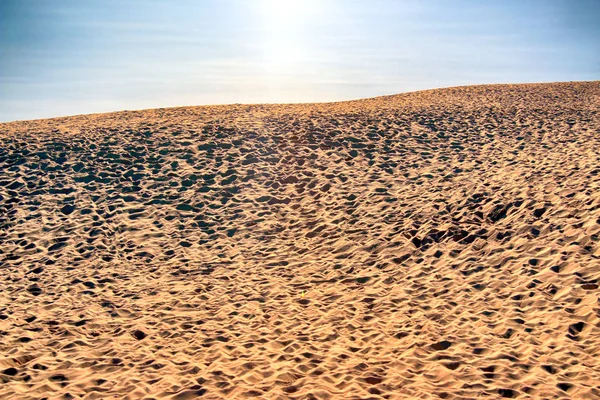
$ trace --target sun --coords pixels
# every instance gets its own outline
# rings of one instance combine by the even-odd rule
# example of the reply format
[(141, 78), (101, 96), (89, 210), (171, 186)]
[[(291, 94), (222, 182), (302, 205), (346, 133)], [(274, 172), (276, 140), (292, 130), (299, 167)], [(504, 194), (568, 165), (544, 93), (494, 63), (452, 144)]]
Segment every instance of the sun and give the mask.
[(298, 73), (300, 66), (310, 50), (311, 26), (315, 19), (325, 0), (260, 0), (255, 3), (259, 26), (260, 37), (256, 44), (261, 55), (261, 66), (268, 74), (270, 82), (278, 82), (291, 74)]
[(260, 0), (260, 13), (262, 21), (266, 27), (277, 28), (283, 30), (291, 30), (299, 28), (317, 11), (319, 2), (315, 0)]

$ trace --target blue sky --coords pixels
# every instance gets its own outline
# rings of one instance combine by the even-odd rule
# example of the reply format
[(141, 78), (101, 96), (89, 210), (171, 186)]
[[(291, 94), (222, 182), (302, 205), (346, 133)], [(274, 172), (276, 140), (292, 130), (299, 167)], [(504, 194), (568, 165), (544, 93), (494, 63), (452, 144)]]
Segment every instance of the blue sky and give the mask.
[(0, 0), (0, 121), (7, 121), (120, 110), (203, 104), (330, 101), (361, 98), (430, 88), (481, 83), (539, 82), (600, 79), (600, 0), (436, 0), (126, 0)]

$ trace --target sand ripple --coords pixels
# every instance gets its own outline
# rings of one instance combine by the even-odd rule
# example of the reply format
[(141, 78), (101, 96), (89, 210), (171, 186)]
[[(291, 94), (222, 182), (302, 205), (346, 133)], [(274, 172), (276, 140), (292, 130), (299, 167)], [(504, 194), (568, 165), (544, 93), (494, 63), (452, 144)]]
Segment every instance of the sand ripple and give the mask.
[(247, 398), (305, 399), (500, 398), (600, 398), (600, 245), (600, 82), (524, 85), (497, 85), (444, 89), (335, 104), (210, 106), (125, 112), (0, 124), (0, 398)]

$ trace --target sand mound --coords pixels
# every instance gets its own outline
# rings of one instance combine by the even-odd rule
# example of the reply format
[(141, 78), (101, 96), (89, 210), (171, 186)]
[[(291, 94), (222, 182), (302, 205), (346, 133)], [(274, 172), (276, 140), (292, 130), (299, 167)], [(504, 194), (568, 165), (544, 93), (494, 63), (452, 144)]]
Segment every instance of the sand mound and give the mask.
[(0, 398), (243, 398), (316, 399), (477, 398), (600, 398), (600, 244), (600, 82), (460, 87), (331, 104), (210, 106), (138, 111), (0, 124)]

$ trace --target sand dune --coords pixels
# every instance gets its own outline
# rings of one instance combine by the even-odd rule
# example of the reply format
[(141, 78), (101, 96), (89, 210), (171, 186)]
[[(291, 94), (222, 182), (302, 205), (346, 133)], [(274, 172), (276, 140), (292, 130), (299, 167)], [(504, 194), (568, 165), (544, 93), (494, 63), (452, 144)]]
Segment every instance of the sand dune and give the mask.
[(331, 104), (209, 106), (122, 112), (0, 124), (0, 398), (155, 398), (393, 399), (416, 398), (600, 398), (600, 244), (600, 82), (458, 87)]

